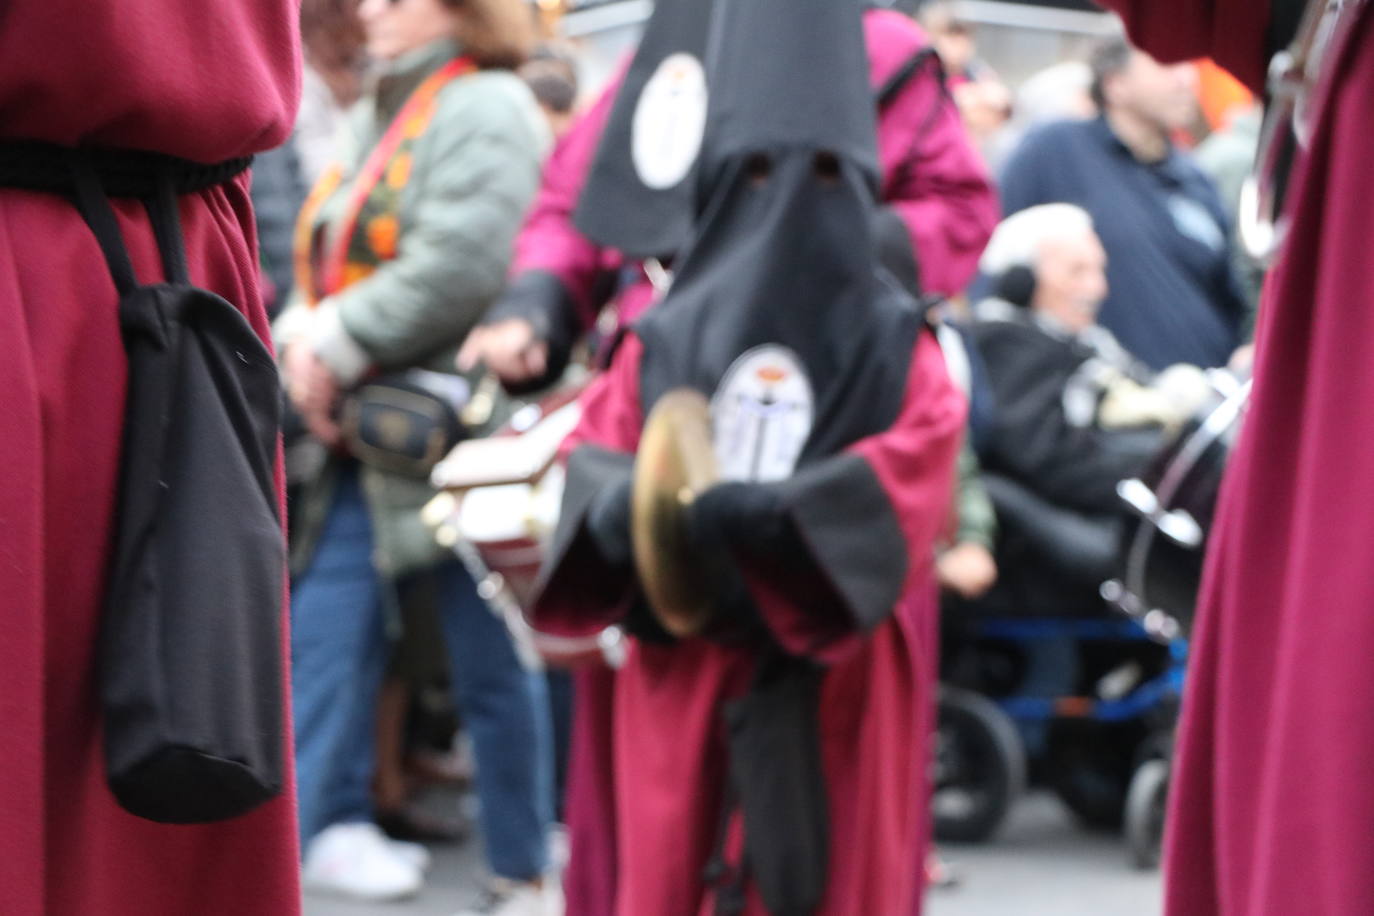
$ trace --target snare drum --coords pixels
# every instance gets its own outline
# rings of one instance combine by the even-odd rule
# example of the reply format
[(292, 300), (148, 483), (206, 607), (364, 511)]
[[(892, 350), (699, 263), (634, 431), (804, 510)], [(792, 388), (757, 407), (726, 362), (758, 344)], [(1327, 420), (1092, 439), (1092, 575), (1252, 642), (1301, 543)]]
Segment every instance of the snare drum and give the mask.
[(488, 570), (501, 576), (521, 608), (529, 608), (544, 553), (544, 545), (556, 526), (563, 488), (564, 472), (562, 467), (555, 465), (533, 483), (473, 488), (464, 493), (458, 503), (454, 521), (457, 537), (475, 547)]
[(1165, 642), (1189, 634), (1202, 574), (1204, 551), (1226, 462), (1233, 450), (1249, 400), (1250, 385), (1223, 371), (1209, 372), (1213, 395), (1161, 450), (1141, 477), (1121, 482), (1117, 490), (1132, 518), (1124, 529), (1121, 544), (1122, 578), (1105, 583), (1101, 591), (1106, 599), (1142, 622), (1150, 633)]
[(461, 443), (435, 468), (433, 483), (445, 491), (425, 509), (425, 519), (439, 541), (457, 554), (478, 584), (479, 593), (505, 622), (524, 662), (531, 668), (545, 663), (559, 667), (572, 667), (593, 662), (618, 666), (624, 655), (618, 627), (584, 638), (559, 637), (535, 631), (526, 620), (547, 543), (557, 525), (565, 479), (564, 468), (554, 460), (559, 446), (576, 425), (581, 410), (574, 399), (583, 386), (565, 387), (541, 401), (516, 411), (509, 427), (491, 438)]

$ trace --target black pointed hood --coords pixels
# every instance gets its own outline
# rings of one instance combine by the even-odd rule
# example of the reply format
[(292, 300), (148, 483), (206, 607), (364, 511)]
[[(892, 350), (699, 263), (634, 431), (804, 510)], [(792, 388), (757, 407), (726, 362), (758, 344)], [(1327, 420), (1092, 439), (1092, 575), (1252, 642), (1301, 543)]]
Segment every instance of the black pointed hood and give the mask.
[(718, 0), (708, 50), (710, 104), (702, 173), (720, 166), (724, 162), (758, 150), (786, 147), (826, 150), (853, 164), (876, 185), (879, 172), (876, 115), (861, 17), (866, 4), (857, 0), (747, 0), (741, 2)]
[[(677, 276), (666, 298), (635, 327), (645, 346), (641, 385), (646, 407), (670, 388), (686, 384), (712, 396), (718, 451), (763, 449), (751, 458), (721, 454), (729, 476), (768, 479), (786, 476), (797, 463), (828, 454), (892, 424), (900, 407), (921, 318), (915, 303), (880, 270), (871, 226), (876, 210), (876, 132), (859, 0), (716, 0), (708, 69), (712, 91), (706, 135), (696, 182), (697, 219), (692, 242), (677, 263)], [(740, 409), (776, 425), (751, 433)]]
[(573, 218), (580, 232), (601, 245), (620, 250), (635, 259), (671, 255), (683, 247), (691, 235), (693, 182), (707, 111), (708, 90), (704, 62), (714, 0), (658, 0), (615, 101)]

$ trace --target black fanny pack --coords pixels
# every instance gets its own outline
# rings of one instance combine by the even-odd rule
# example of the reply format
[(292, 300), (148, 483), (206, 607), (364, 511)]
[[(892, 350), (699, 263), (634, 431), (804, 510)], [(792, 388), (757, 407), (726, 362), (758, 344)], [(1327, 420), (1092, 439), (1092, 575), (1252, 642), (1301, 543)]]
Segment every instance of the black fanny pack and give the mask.
[[(47, 159), (66, 169), (62, 187), (38, 187), (71, 194), (100, 245), (120, 296), (119, 319), (129, 367), (112, 555), (100, 636), (100, 684), (108, 784), (121, 805), (135, 815), (166, 823), (199, 823), (235, 817), (278, 795), (284, 779), (282, 615), (285, 583), (284, 541), (275, 480), (280, 413), (279, 375), (267, 348), (235, 306), (190, 283), (175, 194), (223, 181), (248, 163), (178, 169), (173, 159), (54, 150)], [(143, 196), (162, 256), (166, 283), (139, 285), (107, 195)], [(131, 161), (123, 171), (110, 164)]]
[(462, 378), (419, 369), (382, 376), (364, 383), (344, 399), (339, 418), (340, 429), (349, 453), (367, 465), (391, 472), (426, 480), (434, 466), (467, 434), (462, 411), (469, 401), (467, 382)]

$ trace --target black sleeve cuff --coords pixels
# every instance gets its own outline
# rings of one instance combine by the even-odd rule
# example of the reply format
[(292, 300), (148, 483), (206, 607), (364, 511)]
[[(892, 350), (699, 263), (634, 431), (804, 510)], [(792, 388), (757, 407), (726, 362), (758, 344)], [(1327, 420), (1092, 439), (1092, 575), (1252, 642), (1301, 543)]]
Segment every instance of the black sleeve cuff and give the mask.
[(634, 456), (584, 444), (573, 451), (567, 465), (567, 476), (559, 521), (540, 572), (535, 591), (534, 608), (537, 617), (543, 596), (556, 594), (563, 600), (574, 596), (578, 602), (603, 608), (611, 607), (627, 600), (633, 593), (634, 574), (632, 568), (611, 564), (597, 548), (587, 524), (587, 516), (596, 497), (607, 487), (632, 477)]
[(860, 456), (846, 453), (802, 469), (788, 480), (775, 485), (783, 498), (784, 510), (813, 561), (843, 601), (853, 622), (862, 630), (872, 630), (890, 615), (904, 591), (909, 566), (908, 547), (894, 507), (870, 464)]

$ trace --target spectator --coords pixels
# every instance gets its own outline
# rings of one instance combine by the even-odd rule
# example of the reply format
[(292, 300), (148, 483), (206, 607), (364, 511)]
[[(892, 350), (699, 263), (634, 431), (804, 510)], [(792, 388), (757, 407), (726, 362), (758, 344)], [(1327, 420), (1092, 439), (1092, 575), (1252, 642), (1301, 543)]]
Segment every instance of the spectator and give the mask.
[(959, 3), (940, 0), (921, 7), (916, 17), (929, 36), (943, 66), (946, 82), (972, 140), (986, 162), (993, 162), (1000, 144), (999, 138), (1012, 113), (1011, 92), (991, 67), (977, 57), (976, 34), (974, 24), (963, 16)]
[[(528, 90), (510, 71), (524, 59), (529, 19), (522, 0), (365, 0), (359, 7), (371, 53), (381, 64), (376, 83), (351, 113), (347, 141), (313, 192), (302, 217), (303, 274), (292, 304), (277, 322), (288, 393), (312, 434), (334, 449), (323, 471), (303, 482), (293, 523), (293, 681), (305, 884), (312, 888), (374, 900), (413, 895), (421, 885), (423, 849), (389, 842), (371, 822), (369, 791), (377, 694), (387, 657), (386, 618), (424, 602), (438, 615), (451, 657), (456, 701), (474, 741), (486, 852), (495, 879), (476, 912), (519, 916), (541, 912), (551, 794), (547, 708), (543, 680), (521, 667), (504, 626), (479, 597), (466, 571), (424, 529), (417, 512), (433, 495), (424, 479), (389, 470), (373, 449), (350, 448), (334, 419), (340, 398), (374, 373), (401, 373), (447, 391), (464, 387), (450, 372), (456, 345), (503, 287), (513, 237), (536, 188), (548, 131)], [(501, 419), (489, 411), (487, 420), (467, 414), (472, 433), (486, 431)]]
[(976, 599), (988, 591), (997, 581), (997, 567), (993, 552), (996, 540), (997, 528), (995, 512), (980, 479), (978, 460), (970, 444), (966, 442), (959, 457), (957, 488), (952, 509), (954, 516), (954, 532), (947, 543), (937, 545), (936, 574), (940, 586), (969, 600)]
[(1054, 121), (1065, 120), (1085, 120), (1095, 117), (1098, 113), (1091, 94), (1092, 74), (1087, 64), (1081, 61), (1065, 61), (1037, 72), (1019, 86), (1015, 94), (1011, 119), (998, 134), (988, 155), (989, 167), (1000, 172), (1027, 134), (1034, 129)]
[(1065, 61), (1041, 70), (1022, 83), (1015, 96), (1015, 121), (1028, 128), (1063, 119), (1088, 119), (1096, 116), (1098, 112), (1092, 93), (1092, 70), (1083, 61)]
[(300, 21), (304, 62), (302, 100), (293, 140), (306, 186), (314, 186), (334, 158), (347, 111), (361, 96), (367, 59), (365, 51), (366, 37), (360, 20), (357, 0), (302, 0)]
[(530, 58), (519, 70), (519, 74), (529, 86), (546, 117), (555, 138), (563, 136), (571, 125), (575, 111), (579, 84), (575, 59), (567, 50), (555, 44), (546, 42), (536, 47)]
[(1012, 115), (1012, 97), (1009, 89), (995, 76), (989, 75), (975, 81), (965, 82), (954, 87), (952, 92), (967, 131), (986, 162), (991, 163), (1002, 143), (1002, 137)]
[(296, 218), (306, 196), (306, 189), (295, 144), (289, 142), (257, 156), (254, 161), (251, 189), (258, 239), (259, 262), (262, 269), (264, 302), (269, 317), (275, 317), (289, 299), (293, 283), (294, 266), (292, 256), (293, 241)]
[(1068, 204), (1036, 205), (1005, 220), (994, 234), (979, 266), (996, 279), (997, 294), (975, 306), (972, 338), (986, 368), (995, 406), (995, 417), (983, 457), (985, 469), (1012, 478), (1054, 504), (1092, 515), (1116, 512), (1116, 483), (1137, 474), (1159, 445), (1161, 430), (1192, 413), (1204, 381), (1194, 367), (1178, 366), (1157, 377), (1096, 323), (1097, 312), (1107, 294), (1107, 257), (1088, 212)]
[(1235, 229), (1232, 236), (1233, 259), (1249, 309), (1247, 323), (1243, 329), (1246, 337), (1250, 336), (1254, 316), (1257, 310), (1264, 271), (1243, 249), (1238, 238), (1241, 191), (1244, 181), (1252, 172), (1260, 139), (1263, 112), (1261, 104), (1255, 103), (1248, 106), (1232, 109), (1225, 124), (1205, 140), (1195, 151), (1198, 164), (1215, 182), (1226, 212), (1232, 218)]
[[(970, 600), (980, 597), (996, 583), (997, 568), (993, 553), (997, 535), (997, 521), (993, 507), (981, 481), (977, 450), (983, 420), (990, 417), (991, 408), (985, 368), (969, 343), (965, 321), (956, 322), (947, 303), (945, 308), (933, 309), (930, 314), (950, 378), (967, 399), (969, 406), (965, 439), (959, 457), (955, 497), (951, 506), (952, 519), (946, 537), (937, 542), (936, 568), (937, 580), (941, 588)], [(947, 870), (933, 857), (936, 871), (948, 878)]]
[(1093, 121), (1051, 124), (1031, 134), (1007, 164), (1002, 183), (1004, 210), (1008, 215), (1044, 202), (1069, 202), (1090, 212), (1109, 257), (1110, 293), (1102, 304), (1101, 321), (1134, 354), (1155, 370), (1180, 361), (1206, 367), (1224, 365), (1237, 345), (1246, 309), (1230, 261), (1231, 223), (1210, 181), (1190, 159), (1171, 145), (1171, 132), (1191, 124), (1197, 110), (1192, 71), (1187, 65), (1165, 67), (1120, 39), (1110, 39), (1096, 50), (1091, 60), (1094, 100), (1103, 114)]
[(977, 58), (976, 37), (974, 24), (963, 16), (959, 3), (945, 0), (923, 4), (917, 14), (917, 20), (929, 36), (943, 64), (948, 82), (954, 87), (964, 83), (978, 81), (992, 74), (988, 65)]

